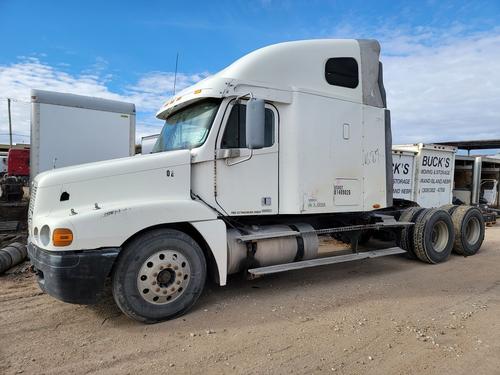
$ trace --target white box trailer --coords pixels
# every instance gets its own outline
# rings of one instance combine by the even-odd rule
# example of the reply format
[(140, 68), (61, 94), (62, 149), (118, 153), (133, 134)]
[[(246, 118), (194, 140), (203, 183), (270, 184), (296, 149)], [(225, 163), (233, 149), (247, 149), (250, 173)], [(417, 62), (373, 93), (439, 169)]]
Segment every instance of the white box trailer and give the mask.
[(153, 149), (154, 146), (160, 134), (153, 134), (155, 135), (150, 135), (142, 137), (141, 140), (141, 154), (148, 154), (152, 153)]
[[(134, 319), (150, 323), (176, 317), (186, 312), (201, 294), (207, 277), (211, 276), (219, 285), (225, 285), (230, 274), (242, 272), (251, 277), (323, 265), (409, 252), (425, 263), (446, 262), (452, 250), (469, 255), (477, 252), (485, 235), (481, 211), (473, 207), (459, 206), (452, 211), (393, 205), (390, 111), (387, 107), (379, 58), (380, 46), (375, 40), (331, 40), (327, 39), (283, 43), (263, 48), (246, 55), (225, 69), (178, 93), (164, 103), (156, 116), (166, 121), (153, 153), (52, 171), (38, 176), (33, 183), (34, 194), (29, 213), (29, 252), (42, 289), (60, 300), (75, 303), (94, 303), (107, 277), (111, 275), (115, 301), (123, 312)], [(319, 236), (346, 236), (355, 251), (360, 234), (383, 229), (398, 239), (398, 246), (339, 255), (319, 253)], [(435, 149), (426, 150), (427, 155), (417, 165), (421, 175), (444, 179), (436, 159), (444, 156)], [(460, 231), (472, 223), (475, 236), (463, 236)], [(430, 182), (420, 181), (422, 195), (427, 187)], [(454, 230), (453, 221), (462, 224)]]
[(393, 198), (414, 201), (415, 174), (415, 158), (418, 152), (414, 151), (406, 151), (398, 150), (393, 148), (392, 153), (393, 175)]
[(134, 155), (135, 151), (135, 125), (136, 117), (135, 104), (99, 98), (33, 89), (31, 93), (31, 139), (30, 172), (31, 179), (42, 172), (58, 168)]
[(399, 145), (394, 145), (392, 149), (393, 160), (394, 198), (404, 199), (416, 202), (421, 206), (426, 208), (439, 207), (452, 203), (453, 193), (455, 160), (456, 147), (420, 143), (419, 144)]

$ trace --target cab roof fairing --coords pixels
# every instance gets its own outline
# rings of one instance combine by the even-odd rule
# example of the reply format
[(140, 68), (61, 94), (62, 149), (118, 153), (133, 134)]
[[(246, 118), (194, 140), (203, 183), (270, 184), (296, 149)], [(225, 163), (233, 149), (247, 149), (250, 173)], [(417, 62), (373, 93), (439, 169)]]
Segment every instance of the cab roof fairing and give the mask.
[(201, 98), (222, 98), (228, 85), (228, 79), (220, 79), (220, 77), (210, 76), (195, 84), (184, 89), (177, 94), (167, 99), (155, 116), (160, 119), (166, 119), (171, 113), (180, 109)]
[(265, 100), (290, 104), (292, 102), (291, 87), (274, 87), (269, 84), (261, 82), (240, 81), (235, 79), (220, 77), (215, 75), (183, 90), (177, 95), (168, 99), (157, 113), (156, 117), (160, 119), (166, 119), (169, 115), (198, 100), (205, 98), (241, 97), (250, 94)]
[[(246, 84), (251, 90), (266, 89), (268, 95), (282, 91), (303, 91), (347, 100), (381, 108), (386, 108), (385, 93), (379, 60), (380, 44), (375, 40), (337, 39), (317, 39), (288, 42), (271, 45), (254, 51), (242, 57), (221, 71), (184, 90), (166, 102), (157, 114), (157, 118), (165, 118), (173, 112), (202, 97), (213, 97), (217, 98), (235, 95), (244, 95), (243, 88)], [(360, 67), (359, 71), (360, 81), (356, 88), (348, 88), (331, 85), (327, 82), (324, 76), (325, 63), (329, 59), (336, 57), (351, 57), (357, 60)]]

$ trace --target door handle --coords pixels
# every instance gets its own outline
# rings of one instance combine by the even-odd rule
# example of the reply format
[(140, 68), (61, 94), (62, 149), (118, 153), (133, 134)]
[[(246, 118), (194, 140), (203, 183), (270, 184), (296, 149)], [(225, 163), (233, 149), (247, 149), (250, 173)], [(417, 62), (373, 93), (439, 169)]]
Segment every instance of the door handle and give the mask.
[(350, 139), (350, 124), (346, 123), (344, 123), (343, 126), (343, 139), (346, 140)]

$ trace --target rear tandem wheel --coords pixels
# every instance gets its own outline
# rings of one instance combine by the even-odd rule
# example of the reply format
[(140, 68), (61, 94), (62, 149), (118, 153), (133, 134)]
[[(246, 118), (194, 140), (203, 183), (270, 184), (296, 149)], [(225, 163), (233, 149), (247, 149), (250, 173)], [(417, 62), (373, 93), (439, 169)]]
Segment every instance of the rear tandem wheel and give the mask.
[(455, 237), (455, 233), (452, 220), (450, 214), (445, 210), (433, 208), (435, 209), (425, 209), (417, 218), (414, 226), (413, 239), (415, 254), (421, 261), (433, 264), (443, 262), (447, 260), (451, 252)]
[(453, 250), (460, 255), (469, 256), (476, 254), (480, 248), (484, 239), (485, 231), (485, 225), (483, 216), (480, 210), (476, 207), (461, 205), (456, 208), (452, 214), (452, 219), (456, 235)]
[[(400, 237), (398, 242), (398, 246), (407, 251), (406, 255), (410, 258), (415, 259), (416, 255), (414, 249), (413, 234), (414, 230), (414, 226), (409, 226), (402, 229)], [(411, 222), (415, 223), (420, 214), (425, 210), (421, 207), (411, 207), (404, 210), (399, 219), (400, 222)]]

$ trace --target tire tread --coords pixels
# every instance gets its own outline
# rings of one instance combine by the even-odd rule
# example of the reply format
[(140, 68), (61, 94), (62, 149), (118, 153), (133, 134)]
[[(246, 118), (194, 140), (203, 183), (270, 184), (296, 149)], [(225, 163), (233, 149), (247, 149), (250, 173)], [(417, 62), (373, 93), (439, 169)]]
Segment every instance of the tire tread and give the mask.
[(480, 223), (482, 227), (480, 238), (481, 244), (484, 238), (484, 220), (481, 213), (476, 207), (461, 205), (456, 208), (452, 215), (452, 220), (456, 235), (453, 249), (457, 254), (465, 256), (470, 256), (475, 254), (479, 250), (480, 246), (477, 250), (473, 252), (466, 249), (464, 245), (463, 230), (463, 222), (468, 213), (472, 210), (478, 210), (480, 218)]
[[(413, 238), (414, 242), (415, 255), (422, 261), (431, 264), (433, 264), (445, 261), (449, 257), (453, 245), (454, 235), (453, 223), (448, 212), (439, 208), (434, 208), (430, 209), (426, 209), (417, 219), (415, 223), (414, 236)], [(443, 251), (444, 256), (440, 258), (434, 256), (429, 252), (434, 250), (426, 248), (429, 246), (426, 241), (426, 231), (428, 230), (429, 220), (435, 215), (440, 212), (446, 213), (446, 219), (450, 237), (446, 247)]]
[[(115, 302), (123, 313), (130, 318), (145, 323), (150, 324), (172, 319), (182, 315), (194, 305), (201, 294), (205, 282), (207, 270), (206, 260), (200, 247), (196, 241), (183, 232), (173, 229), (154, 229), (143, 234), (137, 237), (127, 244), (120, 254), (112, 274), (112, 291)], [(125, 272), (127, 261), (131, 260), (138, 251), (142, 242), (164, 237), (168, 235), (171, 239), (183, 241), (192, 248), (201, 261), (202, 267), (200, 271), (202, 275), (202, 282), (200, 287), (194, 288), (192, 300), (180, 310), (168, 316), (160, 318), (154, 318), (141, 315), (135, 311), (126, 297), (126, 292), (121, 277)]]

